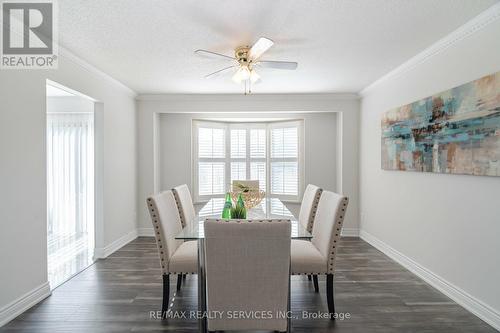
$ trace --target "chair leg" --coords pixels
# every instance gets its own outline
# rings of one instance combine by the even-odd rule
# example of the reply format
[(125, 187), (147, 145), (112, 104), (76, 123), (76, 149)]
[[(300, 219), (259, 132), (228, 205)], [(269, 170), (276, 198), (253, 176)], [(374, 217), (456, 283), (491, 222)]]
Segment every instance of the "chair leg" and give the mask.
[(313, 281), (315, 293), (318, 293), (319, 291), (318, 279), (318, 275), (314, 275), (312, 276), (313, 280)]
[(168, 274), (163, 274), (163, 291), (162, 310), (162, 319), (166, 319), (166, 315), (168, 310), (169, 299), (169, 295), (170, 279), (169, 280), (170, 275)]
[(182, 274), (177, 274), (177, 286), (176, 290), (179, 291), (181, 290), (182, 278)]
[(183, 274), (183, 275), (182, 277), (185, 282), (186, 278), (187, 274)]
[(311, 275), (308, 275), (308, 280), (311, 281), (312, 277)]
[(335, 316), (334, 315), (335, 311), (334, 298), (334, 280), (333, 282), (334, 275), (332, 274), (327, 274), (326, 287), (328, 309), (330, 316), (330, 320), (335, 320)]

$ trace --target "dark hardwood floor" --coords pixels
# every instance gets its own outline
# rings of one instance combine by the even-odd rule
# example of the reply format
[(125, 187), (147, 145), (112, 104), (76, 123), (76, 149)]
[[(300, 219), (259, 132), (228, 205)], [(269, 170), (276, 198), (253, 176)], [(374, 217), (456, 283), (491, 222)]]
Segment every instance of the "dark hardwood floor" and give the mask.
[[(292, 310), (299, 319), (292, 320), (293, 332), (385, 332), (497, 332), (489, 326), (437, 291), (365, 242), (357, 238), (343, 238), (339, 252), (335, 280), (335, 300), (337, 313), (349, 314), (351, 318), (332, 322), (326, 319), (302, 319), (302, 311), (327, 311), (325, 288), (325, 277), (319, 277), (320, 294), (315, 294), (313, 284), (304, 276), (292, 277)], [(162, 283), (154, 238), (141, 237), (130, 243), (106, 259), (99, 261), (55, 290), (51, 296), (2, 328), (0, 332), (85, 332), (89, 333), (106, 332), (148, 332), (152, 331), (197, 332), (197, 323), (195, 319), (170, 319), (166, 322), (150, 318), (150, 312), (159, 310), (161, 305)], [(172, 311), (195, 311), (197, 305), (196, 276), (188, 276), (182, 290), (174, 295)], [(175, 293), (176, 277), (171, 277), (171, 288)]]

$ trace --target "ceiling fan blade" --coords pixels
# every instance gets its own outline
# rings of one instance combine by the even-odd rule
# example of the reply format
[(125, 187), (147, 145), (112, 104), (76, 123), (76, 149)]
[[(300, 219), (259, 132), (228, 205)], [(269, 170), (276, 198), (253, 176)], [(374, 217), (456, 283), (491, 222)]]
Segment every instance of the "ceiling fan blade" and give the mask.
[(297, 62), (277, 61), (259, 61), (258, 63), (259, 67), (266, 68), (282, 69), (287, 70), (294, 70), (298, 67), (298, 63)]
[(221, 69), (209, 74), (204, 77), (206, 79), (216, 77), (223, 72), (229, 69), (237, 67), (233, 65)]
[(235, 60), (235, 58), (233, 57), (222, 54), (216, 52), (200, 49), (194, 51), (195, 53), (196, 54), (202, 56), (207, 56), (212, 58), (216, 58), (220, 59), (222, 56), (222, 58), (226, 58), (231, 60)]
[(261, 37), (251, 48), (249, 52), (249, 58), (252, 60), (256, 60), (274, 44), (275, 43), (271, 40), (267, 38)]

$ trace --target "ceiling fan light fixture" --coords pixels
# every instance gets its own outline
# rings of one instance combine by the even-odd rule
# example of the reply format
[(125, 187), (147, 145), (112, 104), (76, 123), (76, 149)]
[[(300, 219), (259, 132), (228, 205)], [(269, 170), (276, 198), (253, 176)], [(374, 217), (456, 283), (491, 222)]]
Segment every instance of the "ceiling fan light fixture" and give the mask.
[(231, 80), (238, 84), (244, 84), (245, 94), (251, 93), (252, 84), (259, 82), (261, 77), (254, 69), (258, 65), (258, 69), (263, 68), (271, 68), (283, 70), (293, 70), (297, 69), (298, 62), (267, 60), (261, 60), (261, 57), (273, 46), (274, 42), (270, 38), (260, 37), (252, 46), (244, 45), (237, 47), (234, 51), (234, 58), (227, 55), (207, 50), (199, 49), (194, 52), (198, 55), (208, 56), (219, 59), (231, 60), (232, 64), (209, 74), (204, 78), (212, 78), (216, 77), (220, 74), (235, 70)]
[(251, 74), (247, 66), (241, 66), (233, 76), (232, 78), (236, 83), (240, 83), (249, 79)]
[(260, 80), (260, 76), (256, 71), (252, 69), (250, 72), (250, 81), (253, 83), (255, 83)]

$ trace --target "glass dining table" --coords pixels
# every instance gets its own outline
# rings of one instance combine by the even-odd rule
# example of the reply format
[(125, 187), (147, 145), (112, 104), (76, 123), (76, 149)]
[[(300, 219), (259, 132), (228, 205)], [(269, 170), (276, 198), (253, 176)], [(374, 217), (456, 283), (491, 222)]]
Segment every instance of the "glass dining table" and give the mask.
[[(224, 198), (213, 198), (208, 201), (200, 210), (193, 220), (187, 221), (185, 226), (182, 230), (175, 238), (179, 240), (198, 240), (198, 300), (199, 326), (200, 332), (206, 332), (207, 327), (206, 316), (206, 288), (205, 262), (204, 247), (204, 221), (208, 218), (220, 218), (221, 216), (224, 204)], [(300, 225), (295, 217), (281, 200), (277, 198), (265, 198), (259, 205), (247, 211), (247, 220), (270, 219), (289, 219), (291, 223), (291, 239), (302, 239), (306, 240), (312, 238), (312, 234)]]
[[(260, 204), (255, 207), (248, 210), (247, 215), (247, 219), (251, 220), (266, 219), (289, 219), (291, 222), (291, 239), (309, 239), (313, 236), (299, 224), (298, 221), (282, 201), (277, 198), (265, 198)], [(224, 198), (213, 198), (208, 201), (200, 210), (196, 216), (192, 221), (187, 221), (186, 225), (182, 230), (175, 238), (185, 240), (196, 240), (204, 238), (204, 221), (208, 218), (221, 218), (221, 216), (224, 204)]]

